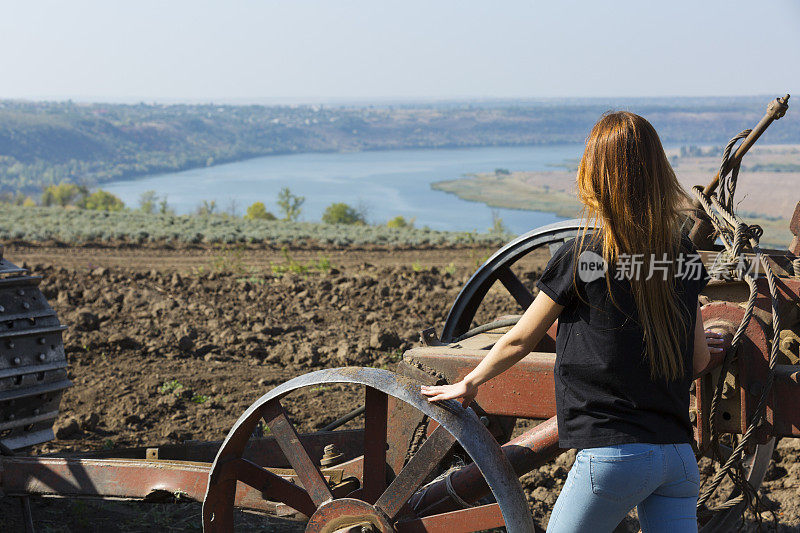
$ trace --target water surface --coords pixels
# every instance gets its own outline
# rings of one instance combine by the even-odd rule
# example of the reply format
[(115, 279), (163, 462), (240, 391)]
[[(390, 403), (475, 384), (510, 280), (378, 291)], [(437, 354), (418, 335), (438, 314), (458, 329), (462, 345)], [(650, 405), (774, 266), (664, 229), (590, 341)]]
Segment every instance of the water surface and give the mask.
[[(177, 213), (191, 213), (204, 200), (215, 200), (218, 209), (227, 210), (234, 206), (240, 215), (254, 201), (263, 201), (269, 210), (278, 215), (277, 194), (282, 187), (289, 187), (293, 193), (305, 197), (301, 220), (319, 221), (325, 208), (333, 202), (344, 202), (354, 206), (364, 206), (370, 223), (383, 223), (397, 215), (414, 220), (417, 227), (428, 226), (435, 230), (486, 231), (492, 224), (492, 210), (484, 204), (462, 200), (454, 195), (431, 189), (430, 184), (435, 181), (455, 179), (472, 172), (491, 172), (498, 168), (513, 170), (553, 170), (552, 166), (580, 156), (582, 147), (579, 143), (542, 146), (420, 150), (377, 151), (350, 153), (311, 153), (262, 157), (228, 164), (105, 184), (103, 188), (120, 197), (128, 206), (136, 207), (143, 191), (152, 190), (165, 197)], [(509, 230), (516, 234), (563, 219), (551, 213), (499, 208), (498, 213)]]

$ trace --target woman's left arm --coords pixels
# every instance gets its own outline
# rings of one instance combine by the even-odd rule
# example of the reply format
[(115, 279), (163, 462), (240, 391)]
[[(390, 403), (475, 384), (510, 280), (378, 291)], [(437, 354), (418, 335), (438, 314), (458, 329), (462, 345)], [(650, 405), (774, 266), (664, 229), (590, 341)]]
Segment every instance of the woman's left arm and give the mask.
[(473, 400), (477, 393), (478, 386), (510, 368), (533, 350), (562, 311), (564, 306), (559, 305), (541, 290), (534, 301), (525, 312), (518, 323), (497, 341), (483, 360), (466, 376), (459, 383), (437, 386), (422, 386), (420, 391), (432, 401), (460, 398), (465, 406)]

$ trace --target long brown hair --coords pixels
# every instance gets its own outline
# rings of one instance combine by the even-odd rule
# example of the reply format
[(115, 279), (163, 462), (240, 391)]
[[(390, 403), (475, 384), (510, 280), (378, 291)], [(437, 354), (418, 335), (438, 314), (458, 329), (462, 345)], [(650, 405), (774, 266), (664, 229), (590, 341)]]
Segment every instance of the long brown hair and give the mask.
[[(590, 238), (601, 240), (603, 257), (607, 265), (614, 265), (622, 254), (642, 258), (641, 275), (630, 277), (631, 289), (644, 335), (646, 354), (650, 364), (651, 376), (674, 380), (682, 376), (684, 372), (682, 353), (688, 331), (680, 309), (674, 284), (675, 266), (680, 247), (681, 227), (684, 219), (682, 212), (688, 199), (667, 159), (657, 133), (647, 120), (631, 112), (619, 111), (605, 114), (593, 128), (588, 138), (577, 176), (578, 197), (583, 204), (585, 226), (581, 242), (586, 238), (588, 226), (593, 225), (598, 229)], [(653, 258), (668, 269), (666, 282), (662, 270), (649, 277)], [(606, 270), (606, 282), (610, 291), (610, 269)]]

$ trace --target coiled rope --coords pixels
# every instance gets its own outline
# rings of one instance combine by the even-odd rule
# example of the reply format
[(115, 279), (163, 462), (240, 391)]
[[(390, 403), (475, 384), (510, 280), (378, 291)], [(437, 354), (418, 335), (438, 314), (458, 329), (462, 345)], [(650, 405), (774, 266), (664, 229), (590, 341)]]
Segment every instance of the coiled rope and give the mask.
[[(731, 364), (735, 361), (747, 328), (752, 318), (757, 294), (756, 278), (752, 273), (752, 266), (742, 252), (749, 247), (755, 255), (755, 260), (763, 266), (770, 294), (773, 333), (766, 384), (762, 389), (757, 405), (749, 421), (747, 429), (727, 459), (704, 489), (698, 500), (698, 516), (717, 511), (728, 510), (744, 502), (756, 517), (760, 525), (763, 506), (757, 491), (747, 480), (742, 463), (745, 451), (753, 442), (756, 431), (764, 421), (767, 401), (775, 379), (774, 367), (777, 359), (781, 326), (778, 308), (778, 293), (773, 272), (758, 243), (764, 231), (759, 226), (747, 224), (734, 213), (733, 202), (739, 170), (740, 162), (726, 169), (731, 151), (736, 142), (749, 134), (751, 130), (745, 130), (729, 141), (724, 151), (720, 171), (719, 196), (712, 194), (706, 195), (701, 187), (695, 187), (691, 190), (702, 206), (725, 247), (726, 261), (721, 265), (736, 279), (746, 282), (749, 288), (749, 295), (742, 320), (733, 337), (730, 348), (724, 356), (711, 403), (709, 417), (710, 439), (713, 455), (718, 462), (723, 462), (717, 425), (724, 382)], [(713, 509), (707, 507), (707, 503), (727, 475), (741, 493)]]

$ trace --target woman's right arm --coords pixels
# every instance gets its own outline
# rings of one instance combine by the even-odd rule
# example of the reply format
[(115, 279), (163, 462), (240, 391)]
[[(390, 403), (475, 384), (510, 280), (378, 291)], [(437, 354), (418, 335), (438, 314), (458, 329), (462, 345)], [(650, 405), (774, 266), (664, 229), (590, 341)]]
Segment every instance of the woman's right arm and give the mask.
[(694, 336), (693, 374), (695, 378), (702, 374), (707, 370), (711, 360), (710, 353), (718, 354), (724, 351), (725, 340), (723, 335), (713, 331), (705, 330), (699, 301), (697, 305)]
[(550, 298), (545, 292), (541, 291), (537, 296), (516, 325), (496, 342), (487, 355), (475, 368), (460, 381), (454, 384), (434, 386), (422, 386), (421, 391), (430, 401), (463, 398), (463, 405), (468, 405), (476, 395), (480, 385), (510, 368), (533, 350), (562, 311), (563, 307)]

